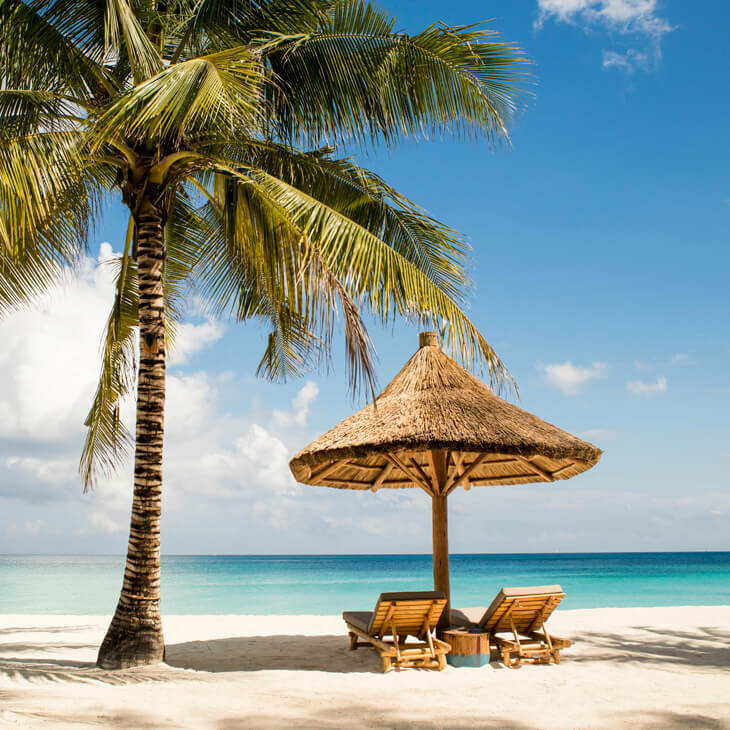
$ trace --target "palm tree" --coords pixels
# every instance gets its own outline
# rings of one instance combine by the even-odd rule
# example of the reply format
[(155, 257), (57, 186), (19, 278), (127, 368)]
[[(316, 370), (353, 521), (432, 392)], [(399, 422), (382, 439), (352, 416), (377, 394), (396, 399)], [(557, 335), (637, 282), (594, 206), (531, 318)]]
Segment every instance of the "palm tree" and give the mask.
[[(0, 193), (2, 253), (12, 285), (15, 270), (29, 271), (33, 291), (43, 287), (43, 273), (79, 255), (102, 204), (117, 193), (130, 211), (125, 248), (118, 261), (115, 302), (108, 319), (100, 380), (87, 421), (88, 431), (80, 467), (86, 489), (113, 470), (134, 444), (134, 493), (126, 567), (118, 606), (98, 655), (99, 667), (118, 668), (161, 661), (165, 655), (160, 613), (160, 538), (166, 357), (187, 296), (194, 291), (215, 314), (265, 321), (271, 333), (258, 370), (270, 378), (284, 378), (328, 356), (338, 311), (342, 318), (351, 386), (373, 385), (373, 349), (361, 315), (365, 311), (384, 323), (399, 315), (448, 324), (448, 341), (465, 362), (481, 360), (498, 383), (508, 376), (500, 360), (464, 313), (467, 249), (460, 238), (353, 160), (335, 156), (337, 146), (391, 145), (403, 138), (446, 132), (484, 138), (493, 145), (507, 139), (506, 125), (521, 105), (524, 60), (517, 46), (497, 42), (485, 28), (434, 25), (416, 35), (394, 32), (394, 18), (364, 2), (331, 0), (0, 0)], [(136, 389), (137, 406), (134, 438), (119, 420), (119, 402)]]

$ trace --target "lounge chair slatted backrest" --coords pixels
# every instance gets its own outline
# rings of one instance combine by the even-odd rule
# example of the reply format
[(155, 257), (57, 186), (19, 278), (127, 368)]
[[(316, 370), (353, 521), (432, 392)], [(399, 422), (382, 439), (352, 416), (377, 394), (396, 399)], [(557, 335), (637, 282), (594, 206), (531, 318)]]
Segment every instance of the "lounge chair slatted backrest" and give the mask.
[[(447, 602), (445, 594), (439, 591), (418, 592), (386, 593), (381, 594), (372, 613), (364, 612), (348, 612), (342, 613), (350, 635), (350, 648), (355, 649), (360, 646), (371, 645), (380, 653), (384, 671), (388, 671), (393, 665), (399, 668), (415, 667), (444, 669), (445, 656), (450, 649), (449, 645), (432, 636)], [(415, 637), (417, 641), (407, 641), (409, 636)]]
[[(479, 623), (480, 627), (492, 636), (500, 649), (506, 664), (510, 667), (512, 654), (518, 654), (518, 661), (548, 661), (552, 658), (555, 662), (559, 662), (559, 650), (571, 645), (569, 641), (549, 635), (545, 629), (544, 624), (562, 600), (565, 594), (559, 585), (517, 588), (502, 588), (484, 614)], [(507, 640), (496, 635), (501, 632), (512, 632), (515, 641)], [(519, 637), (527, 637), (527, 642)]]
[[(546, 621), (565, 595), (560, 585), (551, 585), (526, 588), (502, 588), (488, 608), (480, 621), (480, 626), (490, 633), (495, 633), (499, 631), (512, 631), (512, 623), (519, 634), (537, 630), (542, 622)], [(534, 624), (542, 618), (538, 625)]]
[(421, 638), (426, 633), (434, 630), (446, 603), (445, 595), (440, 592), (431, 591), (425, 592), (384, 593), (379, 596), (369, 627), (369, 634), (381, 636), (389, 634), (391, 625), (395, 626), (399, 634), (406, 635), (411, 635)]

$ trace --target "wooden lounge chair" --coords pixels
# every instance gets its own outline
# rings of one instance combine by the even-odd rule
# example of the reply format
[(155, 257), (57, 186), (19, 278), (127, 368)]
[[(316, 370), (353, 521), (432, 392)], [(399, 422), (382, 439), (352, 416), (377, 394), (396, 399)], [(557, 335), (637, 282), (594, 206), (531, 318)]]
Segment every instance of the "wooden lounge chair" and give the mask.
[[(571, 645), (569, 640), (549, 635), (544, 624), (565, 595), (560, 585), (545, 586), (510, 588), (502, 588), (484, 614), (479, 622), (479, 626), (487, 632), (501, 653), (504, 664), (508, 667), (513, 666), (513, 654), (515, 667), (522, 662), (541, 663), (560, 662), (560, 650)], [(505, 632), (511, 632), (512, 638), (508, 639), (498, 635)]]
[[(436, 638), (433, 633), (446, 604), (445, 594), (439, 591), (417, 592), (383, 593), (378, 599), (373, 612), (350, 611), (342, 613), (349, 632), (351, 650), (370, 645), (380, 654), (384, 673), (393, 667), (408, 668), (415, 667), (444, 669), (446, 665), (445, 656), (452, 647)], [(414, 636), (416, 641), (406, 642), (408, 636)]]
[[(548, 634), (543, 625), (565, 594), (559, 585), (513, 588), (503, 588), (486, 611), (478, 609), (451, 610), (452, 623), (467, 628), (479, 628), (490, 635), (490, 643), (496, 644), (506, 666), (512, 666), (512, 655), (516, 655), (516, 667), (522, 662), (559, 662), (561, 649), (570, 647), (571, 641)], [(498, 635), (506, 632), (513, 634), (511, 639)]]

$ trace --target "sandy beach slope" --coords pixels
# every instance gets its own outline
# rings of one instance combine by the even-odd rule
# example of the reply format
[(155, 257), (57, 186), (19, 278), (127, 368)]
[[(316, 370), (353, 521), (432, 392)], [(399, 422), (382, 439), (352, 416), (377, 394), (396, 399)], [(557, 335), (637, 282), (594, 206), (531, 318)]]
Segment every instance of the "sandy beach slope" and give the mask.
[(552, 632), (575, 640), (560, 666), (527, 666), (511, 671), (496, 663), (480, 669), (447, 669), (442, 673), (413, 670), (381, 675), (377, 655), (366, 648), (350, 653), (339, 617), (297, 616), (169, 616), (165, 619), (167, 664), (113, 673), (94, 668), (95, 653), (109, 619), (105, 617), (0, 615), (0, 727), (41, 728), (93, 727), (146, 728), (368, 728), (730, 728), (730, 607), (560, 610), (551, 619)]

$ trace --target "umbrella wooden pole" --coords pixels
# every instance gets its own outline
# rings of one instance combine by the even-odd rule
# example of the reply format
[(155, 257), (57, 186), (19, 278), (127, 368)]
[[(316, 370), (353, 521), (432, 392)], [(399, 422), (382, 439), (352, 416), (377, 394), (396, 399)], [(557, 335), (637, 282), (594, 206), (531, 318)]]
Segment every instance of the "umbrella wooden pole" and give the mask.
[(447, 496), (433, 495), (432, 500), (432, 521), (434, 589), (444, 592), (447, 598), (447, 604), (439, 621), (438, 630), (450, 627), (450, 593), (449, 570), (447, 499)]
[(434, 589), (443, 591), (447, 599), (447, 604), (439, 621), (438, 630), (442, 631), (450, 626), (450, 591), (449, 568), (448, 529), (448, 512), (447, 497), (444, 491), (447, 480), (447, 452), (433, 449), (429, 454), (431, 463), (433, 484), (432, 509), (433, 570), (434, 578)]

